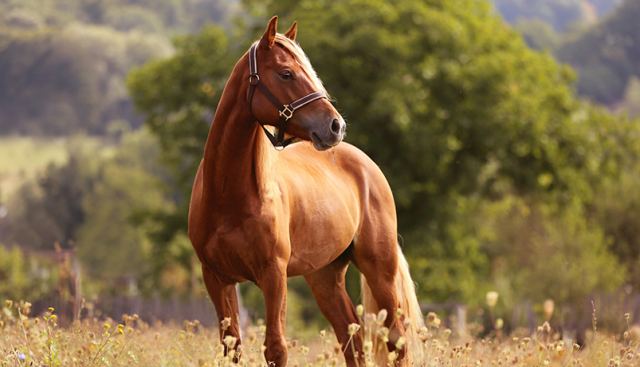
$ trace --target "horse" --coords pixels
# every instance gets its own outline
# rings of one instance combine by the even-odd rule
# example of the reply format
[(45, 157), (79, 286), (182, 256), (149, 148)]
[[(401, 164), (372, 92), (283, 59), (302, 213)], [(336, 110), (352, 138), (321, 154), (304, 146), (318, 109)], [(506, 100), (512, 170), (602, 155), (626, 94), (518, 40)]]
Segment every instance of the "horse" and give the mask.
[[(340, 343), (348, 366), (362, 365), (363, 337), (359, 334), (349, 336), (349, 325), (361, 323), (357, 312), (345, 289), (345, 273), (352, 262), (361, 273), (364, 309), (368, 312), (389, 311), (384, 325), (390, 329), (388, 348), (397, 352), (399, 364), (408, 365), (411, 351), (395, 347), (398, 339), (421, 325), (422, 317), (406, 260), (397, 242), (397, 221), (394, 201), (389, 184), (378, 166), (358, 148), (343, 141), (347, 124), (332, 104), (326, 90), (296, 39), (297, 22), (284, 34), (277, 33), (277, 17), (272, 17), (263, 35), (236, 63), (224, 88), (211, 125), (200, 164), (195, 177), (189, 209), (188, 234), (202, 267), (203, 279), (219, 320), (227, 319), (231, 323), (220, 329), (220, 340), (230, 335), (240, 340), (239, 315), (236, 283), (253, 281), (263, 293), (266, 306), (266, 327), (264, 356), (268, 365), (285, 366), (287, 362), (287, 346), (284, 334), (288, 277), (303, 276), (310, 287), (321, 311), (331, 324)], [(236, 361), (242, 349), (237, 349), (234, 354)]]

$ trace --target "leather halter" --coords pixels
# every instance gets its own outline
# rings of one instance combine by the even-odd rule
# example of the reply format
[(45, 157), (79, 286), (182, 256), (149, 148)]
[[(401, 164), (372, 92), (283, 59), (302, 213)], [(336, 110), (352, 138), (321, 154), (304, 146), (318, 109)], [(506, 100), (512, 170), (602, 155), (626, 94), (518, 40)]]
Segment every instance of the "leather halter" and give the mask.
[(255, 42), (251, 47), (249, 53), (249, 78), (248, 101), (251, 114), (255, 117), (252, 107), (252, 100), (257, 88), (275, 106), (278, 111), (279, 116), (277, 124), (273, 124), (276, 128), (276, 134), (271, 133), (265, 126), (265, 124), (256, 118), (256, 122), (260, 125), (268, 138), (272, 144), (276, 149), (281, 150), (293, 142), (297, 138), (291, 137), (285, 140), (285, 134), (289, 120), (297, 110), (305, 106), (318, 99), (327, 98), (323, 92), (313, 92), (294, 101), (288, 104), (282, 104), (274, 94), (262, 83), (260, 83), (260, 78), (258, 72), (257, 59), (256, 55), (259, 42)]

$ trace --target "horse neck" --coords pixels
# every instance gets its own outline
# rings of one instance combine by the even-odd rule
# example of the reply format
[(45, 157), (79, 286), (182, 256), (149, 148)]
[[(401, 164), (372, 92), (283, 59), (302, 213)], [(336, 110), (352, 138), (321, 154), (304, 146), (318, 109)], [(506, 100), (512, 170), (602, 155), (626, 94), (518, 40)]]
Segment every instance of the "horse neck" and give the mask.
[(247, 206), (251, 206), (260, 200), (270, 181), (270, 169), (274, 155), (273, 150), (251, 113), (246, 98), (246, 83), (243, 83), (243, 73), (238, 71), (247, 65), (241, 60), (235, 68), (224, 90), (211, 127), (205, 148), (203, 167), (203, 184), (205, 205), (211, 213), (221, 209), (226, 212), (230, 209), (237, 211)]

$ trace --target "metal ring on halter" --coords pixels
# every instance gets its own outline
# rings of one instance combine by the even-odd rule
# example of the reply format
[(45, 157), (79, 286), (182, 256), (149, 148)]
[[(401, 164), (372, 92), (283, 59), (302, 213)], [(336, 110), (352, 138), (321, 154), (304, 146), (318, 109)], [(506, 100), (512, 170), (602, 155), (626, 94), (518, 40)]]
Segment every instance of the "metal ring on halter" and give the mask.
[(254, 85), (254, 86), (258, 84), (260, 80), (260, 78), (258, 74), (250, 74), (249, 77), (249, 81), (250, 85)]
[(289, 105), (284, 105), (282, 110), (279, 110), (279, 116), (283, 117), (286, 119), (284, 120), (289, 120), (293, 115), (294, 111)]

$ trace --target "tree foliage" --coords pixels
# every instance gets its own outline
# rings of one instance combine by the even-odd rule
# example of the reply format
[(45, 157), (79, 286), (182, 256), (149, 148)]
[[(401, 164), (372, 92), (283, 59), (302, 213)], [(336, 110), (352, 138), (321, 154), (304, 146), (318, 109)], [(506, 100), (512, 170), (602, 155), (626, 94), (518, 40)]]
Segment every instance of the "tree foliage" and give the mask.
[[(618, 266), (617, 258), (610, 252), (602, 227), (590, 225), (583, 206), (578, 200), (571, 201), (563, 207), (550, 203), (538, 203), (512, 196), (507, 196), (500, 200), (489, 203), (484, 203), (475, 220), (484, 249), (492, 260), (493, 264), (491, 277), (495, 286), (511, 305), (523, 300), (552, 299), (563, 305), (576, 305), (585, 299), (595, 289), (603, 291), (613, 291), (626, 279), (624, 270), (610, 271)], [(586, 264), (589, 270), (585, 271)]]
[[(121, 141), (103, 142), (101, 146), (79, 144), (82, 138), (77, 138), (71, 145), (68, 160), (62, 164), (53, 164), (40, 174), (36, 182), (24, 184), (10, 200), (7, 222), (2, 228), (4, 242), (31, 251), (51, 251), (58, 242), (63, 249), (75, 248), (87, 279), (87, 295), (115, 290), (125, 286), (130, 290), (147, 293), (160, 291), (156, 286), (171, 266), (180, 267), (163, 253), (153, 251), (149, 234), (157, 229), (146, 219), (149, 212), (155, 212), (172, 205), (165, 195), (163, 178), (167, 176), (166, 170), (159, 165), (159, 148), (155, 139), (146, 129), (125, 134)], [(177, 280), (164, 285), (166, 290), (185, 292), (191, 289), (191, 278), (181, 281)]]
[(101, 279), (100, 286), (107, 289), (117, 289), (117, 285), (125, 285), (131, 290), (131, 285), (142, 288), (141, 291), (148, 291), (145, 287), (147, 278), (152, 276), (153, 252), (147, 233), (148, 228), (139, 217), (150, 210), (157, 210), (167, 205), (162, 188), (161, 177), (166, 174), (158, 165), (158, 147), (155, 140), (144, 129), (125, 136), (113, 155), (101, 161), (90, 176), (93, 183), (90, 190), (78, 200), (86, 216), (74, 234), (76, 239), (79, 257), (85, 268), (85, 274), (93, 279)]
[(37, 299), (42, 296), (49, 295), (55, 287), (57, 274), (55, 267), (50, 260), (44, 259), (37, 256), (28, 256), (18, 247), (7, 248), (0, 244), (0, 297), (4, 300), (16, 300)]
[(20, 200), (10, 200), (9, 205), (11, 214), (8, 218), (9, 222), (7, 230), (9, 244), (17, 244), (32, 249), (51, 249), (57, 241), (64, 249), (73, 246), (77, 230), (82, 224), (85, 219), (85, 212), (81, 200), (90, 189), (91, 182), (88, 178), (87, 172), (89, 168), (84, 160), (80, 159), (77, 151), (74, 151), (65, 165), (49, 165), (45, 171), (35, 183), (27, 183), (21, 187), (15, 197)]

